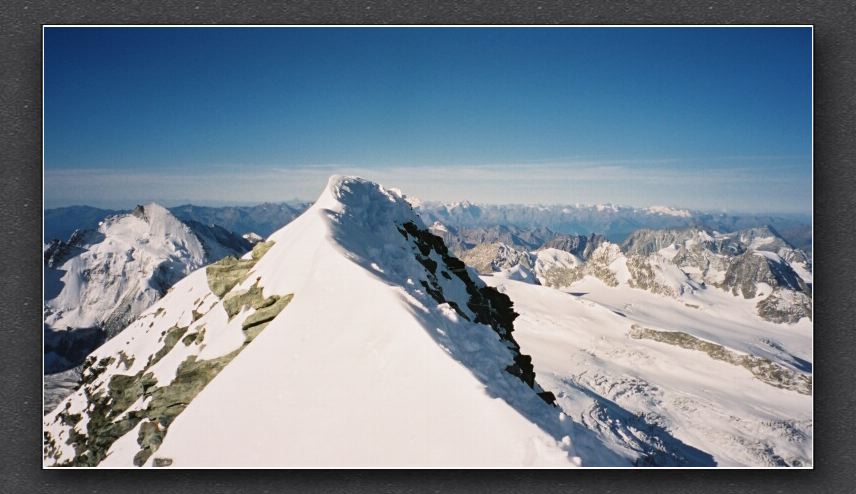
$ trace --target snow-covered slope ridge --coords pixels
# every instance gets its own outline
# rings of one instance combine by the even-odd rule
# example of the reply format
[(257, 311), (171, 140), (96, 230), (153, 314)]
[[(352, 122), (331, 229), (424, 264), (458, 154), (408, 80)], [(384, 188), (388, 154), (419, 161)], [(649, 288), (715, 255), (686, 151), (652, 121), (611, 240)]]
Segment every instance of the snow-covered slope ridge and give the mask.
[(535, 381), (530, 358), (521, 354), (511, 332), (516, 315), (507, 296), (486, 286), (463, 263), (450, 256), (439, 238), (431, 235), (400, 193), (357, 178), (333, 177), (315, 205), (241, 259), (229, 258), (189, 275), (131, 325), (88, 357), (82, 387), (45, 418), (45, 461), (46, 465), (153, 466), (501, 466), (524, 465), (573, 466), (581, 461), (571, 455), (571, 423)]

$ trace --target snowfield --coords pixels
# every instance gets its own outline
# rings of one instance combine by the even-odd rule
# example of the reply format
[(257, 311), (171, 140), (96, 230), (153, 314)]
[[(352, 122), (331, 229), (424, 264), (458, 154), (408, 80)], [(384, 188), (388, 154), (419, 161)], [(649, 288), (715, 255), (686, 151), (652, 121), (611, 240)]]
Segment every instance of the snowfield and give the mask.
[(530, 354), (541, 383), (557, 395), (557, 402), (576, 425), (575, 446), (588, 465), (617, 466), (810, 466), (812, 462), (812, 395), (777, 387), (755, 377), (749, 369), (673, 343), (637, 337), (647, 328), (662, 332), (681, 332), (736, 354), (761, 357), (802, 377), (811, 375), (812, 324), (807, 318), (794, 325), (775, 324), (762, 320), (754, 311), (754, 302), (717, 290), (688, 293), (675, 299), (624, 286), (612, 287), (589, 275), (564, 291), (487, 275), (484, 281), (509, 295), (521, 315), (515, 322), (516, 334), (524, 353)]

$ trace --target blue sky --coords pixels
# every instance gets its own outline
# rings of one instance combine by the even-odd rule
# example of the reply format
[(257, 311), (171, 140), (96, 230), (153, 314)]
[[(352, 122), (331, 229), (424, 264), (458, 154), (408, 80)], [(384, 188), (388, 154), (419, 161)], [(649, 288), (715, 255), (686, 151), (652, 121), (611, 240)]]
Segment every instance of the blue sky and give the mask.
[(804, 28), (46, 28), (45, 33), (45, 206), (76, 204), (119, 208), (154, 200), (165, 204), (242, 204), (315, 198), (332, 173), (358, 174), (427, 200), (462, 200), (497, 203), (611, 203), (644, 206), (660, 204), (701, 209), (761, 212), (808, 212), (811, 208), (811, 30)]

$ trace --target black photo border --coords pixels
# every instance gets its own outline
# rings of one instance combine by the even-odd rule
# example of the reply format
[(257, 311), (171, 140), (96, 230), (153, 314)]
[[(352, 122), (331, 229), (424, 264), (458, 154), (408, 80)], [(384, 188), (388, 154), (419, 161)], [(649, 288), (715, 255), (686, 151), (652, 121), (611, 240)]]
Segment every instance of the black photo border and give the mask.
[[(820, 7), (797, 1), (664, 1), (660, 2), (548, 1), (316, 1), (278, 2), (258, 0), (93, 2), (44, 0), (1, 3), (0, 8), (0, 188), (0, 218), (3, 245), (0, 276), (0, 384), (0, 440), (0, 492), (169, 492), (217, 494), (228, 492), (489, 492), (500, 494), (534, 491), (553, 492), (626, 492), (685, 493), (708, 492), (851, 492), (856, 484), (856, 450), (853, 446), (856, 403), (854, 373), (856, 302), (853, 289), (856, 199), (856, 121), (856, 35), (856, 11), (849, 2), (829, 2)], [(806, 24), (814, 26), (814, 180), (815, 358), (814, 367), (815, 443), (814, 470), (722, 470), (371, 470), (43, 470), (41, 459), (41, 237), (42, 219), (41, 82), (42, 26), (48, 24), (603, 24)]]

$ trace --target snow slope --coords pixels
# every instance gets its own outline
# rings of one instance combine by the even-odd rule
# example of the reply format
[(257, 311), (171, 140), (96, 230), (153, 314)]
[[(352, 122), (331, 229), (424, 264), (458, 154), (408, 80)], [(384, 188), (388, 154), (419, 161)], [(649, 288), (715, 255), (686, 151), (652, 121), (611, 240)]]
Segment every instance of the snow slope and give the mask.
[(189, 228), (177, 220), (165, 209), (155, 204), (151, 204), (144, 208), (138, 209), (138, 213), (111, 217), (101, 223), (97, 231), (86, 232), (89, 238), (72, 246), (85, 251), (60, 261), (55, 267), (61, 272), (58, 287), (47, 287), (46, 292), (56, 294), (46, 301), (46, 324), (57, 330), (92, 327), (103, 323), (124, 298), (130, 306), (130, 312), (139, 312), (138, 308), (147, 306), (158, 297), (158, 291), (172, 280), (176, 281), (205, 263), (205, 255), (201, 242), (191, 233)]
[[(805, 319), (794, 325), (773, 324), (755, 316), (754, 303), (719, 290), (688, 292), (674, 299), (625, 286), (610, 286), (588, 274), (565, 291), (488, 276), (483, 279), (510, 296), (521, 315), (515, 325), (522, 350), (531, 355), (540, 382), (557, 394), (557, 402), (578, 427), (574, 435), (576, 449), (589, 465), (761, 466), (805, 466), (812, 465), (811, 322)], [(742, 362), (752, 362), (756, 372), (766, 366), (778, 373), (793, 375), (799, 384), (783, 388), (760, 372), (758, 376)], [(689, 340), (696, 348), (681, 346)]]
[(401, 193), (355, 178), (333, 177), (316, 203), (297, 219), (272, 235), (241, 260), (222, 262), (190, 274), (130, 326), (89, 356), (83, 387), (45, 417), (45, 464), (84, 466), (324, 466), (573, 466), (581, 462), (574, 455), (569, 434), (573, 427), (535, 380), (530, 363), (510, 334), (514, 316), (507, 298), (482, 284), (474, 272), (449, 255), (439, 238), (432, 236)]

